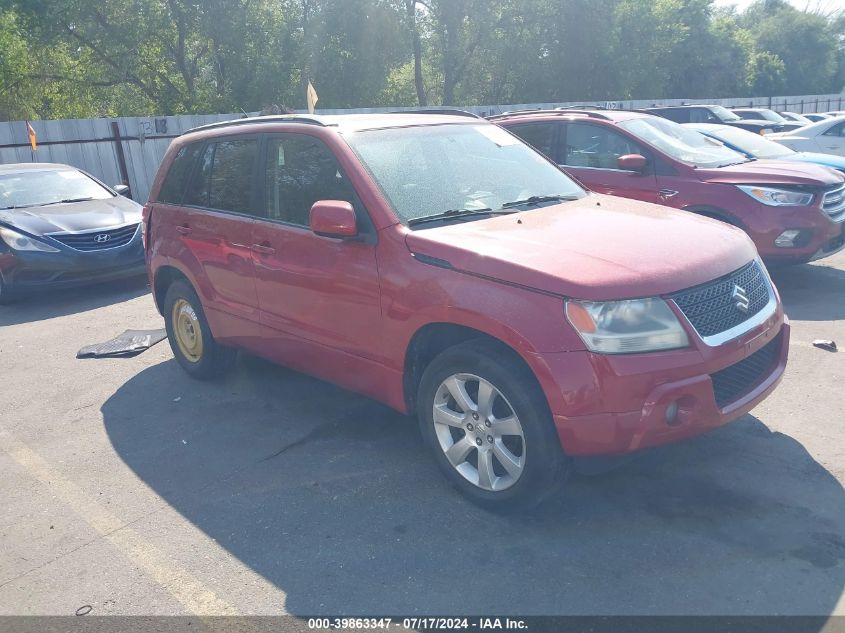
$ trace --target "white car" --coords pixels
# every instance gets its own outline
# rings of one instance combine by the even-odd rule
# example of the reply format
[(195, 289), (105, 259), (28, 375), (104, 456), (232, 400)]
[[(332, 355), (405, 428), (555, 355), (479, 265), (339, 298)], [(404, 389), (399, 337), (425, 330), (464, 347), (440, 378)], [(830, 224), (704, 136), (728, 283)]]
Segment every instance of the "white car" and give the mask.
[(789, 132), (775, 133), (767, 135), (767, 139), (773, 140), (799, 152), (817, 152), (845, 156), (845, 115), (840, 115), (811, 124)]

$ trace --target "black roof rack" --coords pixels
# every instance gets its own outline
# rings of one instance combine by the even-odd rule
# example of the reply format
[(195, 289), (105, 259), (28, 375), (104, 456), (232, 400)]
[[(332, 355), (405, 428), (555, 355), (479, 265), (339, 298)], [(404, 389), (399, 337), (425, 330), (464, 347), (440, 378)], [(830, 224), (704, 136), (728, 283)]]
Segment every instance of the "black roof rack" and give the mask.
[(244, 125), (263, 123), (298, 123), (325, 127), (328, 125), (324, 121), (316, 117), (310, 115), (292, 114), (274, 115), (251, 117), (246, 117), (238, 119), (207, 124), (190, 129), (184, 134), (205, 130)]
[(444, 108), (423, 108), (419, 109), (402, 110), (387, 112), (390, 114), (425, 114), (448, 115), (460, 116), (476, 118), (484, 118), (479, 115), (465, 110)]
[(540, 109), (522, 110), (507, 112), (497, 115), (492, 115), (487, 117), (488, 120), (492, 120), (507, 117), (513, 115), (536, 113), (540, 113), (561, 116), (566, 116), (574, 114), (605, 120), (612, 120), (611, 117), (594, 110), (572, 109), (562, 109), (558, 108), (553, 110), (544, 110)]
[(561, 106), (554, 109), (556, 110), (608, 110), (608, 108), (604, 106), (594, 105), (570, 105), (566, 106)]

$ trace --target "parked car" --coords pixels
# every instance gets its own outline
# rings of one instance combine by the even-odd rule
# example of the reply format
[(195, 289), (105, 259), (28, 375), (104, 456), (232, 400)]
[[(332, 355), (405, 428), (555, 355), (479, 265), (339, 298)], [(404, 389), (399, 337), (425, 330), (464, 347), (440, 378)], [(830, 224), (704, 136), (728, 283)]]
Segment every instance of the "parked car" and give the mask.
[(839, 110), (841, 111), (834, 111), (826, 112), (825, 114), (830, 117), (834, 117), (845, 116), (845, 111)]
[(646, 108), (643, 112), (665, 118), (678, 123), (713, 123), (730, 125), (759, 134), (767, 134), (777, 131), (779, 124), (764, 120), (747, 120), (742, 118), (735, 113), (720, 105), (682, 105), (680, 106), (666, 106)]
[(595, 191), (663, 204), (721, 220), (742, 228), (752, 237), (761, 255), (770, 263), (801, 263), (828, 256), (842, 249), (845, 214), (845, 185), (841, 174), (817, 165), (775, 161), (754, 161), (697, 132), (662, 118), (640, 112), (608, 111), (559, 112), (555, 111), (517, 113), (491, 118), (553, 159), (571, 175)]
[(813, 152), (797, 152), (779, 143), (749, 132), (729, 126), (710, 124), (684, 124), (684, 126), (697, 131), (721, 142), (731, 149), (744, 154), (747, 158), (777, 160), (794, 161), (821, 165), (845, 173), (845, 157)]
[(804, 117), (808, 119), (812, 122), (817, 122), (831, 118), (831, 116), (826, 114), (820, 113), (808, 113), (803, 115)]
[(805, 115), (793, 112), (784, 111), (786, 112), (778, 112), (781, 116), (791, 122), (795, 122), (804, 125), (810, 124), (814, 121)]
[(745, 120), (762, 120), (769, 121), (776, 124), (774, 131), (778, 132), (789, 131), (800, 128), (808, 123), (792, 122), (771, 109), (763, 108), (734, 108), (730, 110)]
[(845, 116), (836, 116), (803, 127), (796, 131), (771, 135), (771, 139), (789, 148), (799, 152), (817, 152), (845, 156)]
[(164, 158), (145, 209), (146, 253), (153, 293), (177, 361), (192, 377), (209, 378), (230, 367), (235, 349), (243, 349), (367, 395), (407, 414), (417, 414), (423, 437), (448, 480), (477, 503), (509, 511), (530, 505), (555, 492), (575, 456), (625, 453), (694, 436), (735, 419), (765, 398), (783, 375), (790, 331), (777, 293), (750, 240), (742, 232), (718, 222), (650, 204), (590, 193), (513, 135), (473, 115), (407, 114), (267, 117), (206, 126), (176, 139)]
[(0, 302), (8, 301), (24, 291), (42, 291), (50, 287), (78, 285), (143, 274), (145, 269), (140, 227), (142, 206), (119, 194), (128, 190), (125, 186), (110, 188), (89, 174), (67, 165), (42, 163), (0, 165)]

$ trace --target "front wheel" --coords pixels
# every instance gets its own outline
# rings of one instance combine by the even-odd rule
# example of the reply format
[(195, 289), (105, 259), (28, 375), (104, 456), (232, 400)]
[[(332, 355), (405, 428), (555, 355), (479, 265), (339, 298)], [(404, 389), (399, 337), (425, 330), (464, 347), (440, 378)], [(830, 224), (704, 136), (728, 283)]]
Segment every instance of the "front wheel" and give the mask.
[(531, 372), (513, 353), (482, 340), (474, 340), (448, 349), (435, 358), (425, 370), (419, 389), (418, 414), (422, 434), (447, 478), (472, 501), (489, 509), (506, 512), (518, 511), (534, 506), (559, 489), (569, 469), (569, 461), (564, 455), (545, 399)]

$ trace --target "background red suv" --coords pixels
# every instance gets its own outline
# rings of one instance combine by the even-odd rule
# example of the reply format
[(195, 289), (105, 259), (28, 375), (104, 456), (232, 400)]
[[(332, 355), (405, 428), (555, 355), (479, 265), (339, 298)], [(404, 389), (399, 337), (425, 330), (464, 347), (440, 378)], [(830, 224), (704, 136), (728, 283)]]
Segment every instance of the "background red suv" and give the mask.
[(557, 488), (575, 455), (619, 454), (692, 436), (730, 421), (752, 408), (775, 387), (784, 369), (790, 332), (777, 294), (750, 240), (740, 231), (719, 222), (653, 205), (586, 192), (544, 157), (501, 128), (471, 116), (398, 114), (333, 117), (275, 117), (211, 126), (176, 139), (164, 160), (145, 210), (145, 240), (150, 278), (176, 360), (194, 377), (208, 378), (228, 368), (238, 347), (369, 395), (400, 411), (417, 414), (423, 436), (446, 476), (475, 502), (508, 510), (534, 503)]
[(495, 122), (515, 133), (549, 157), (593, 191), (658, 203), (722, 220), (745, 230), (753, 239), (758, 250), (768, 263), (801, 263), (831, 255), (845, 247), (845, 181), (841, 174), (825, 167), (776, 161), (752, 160), (695, 131), (663, 118), (627, 111), (566, 111), (522, 111), (491, 118)]

